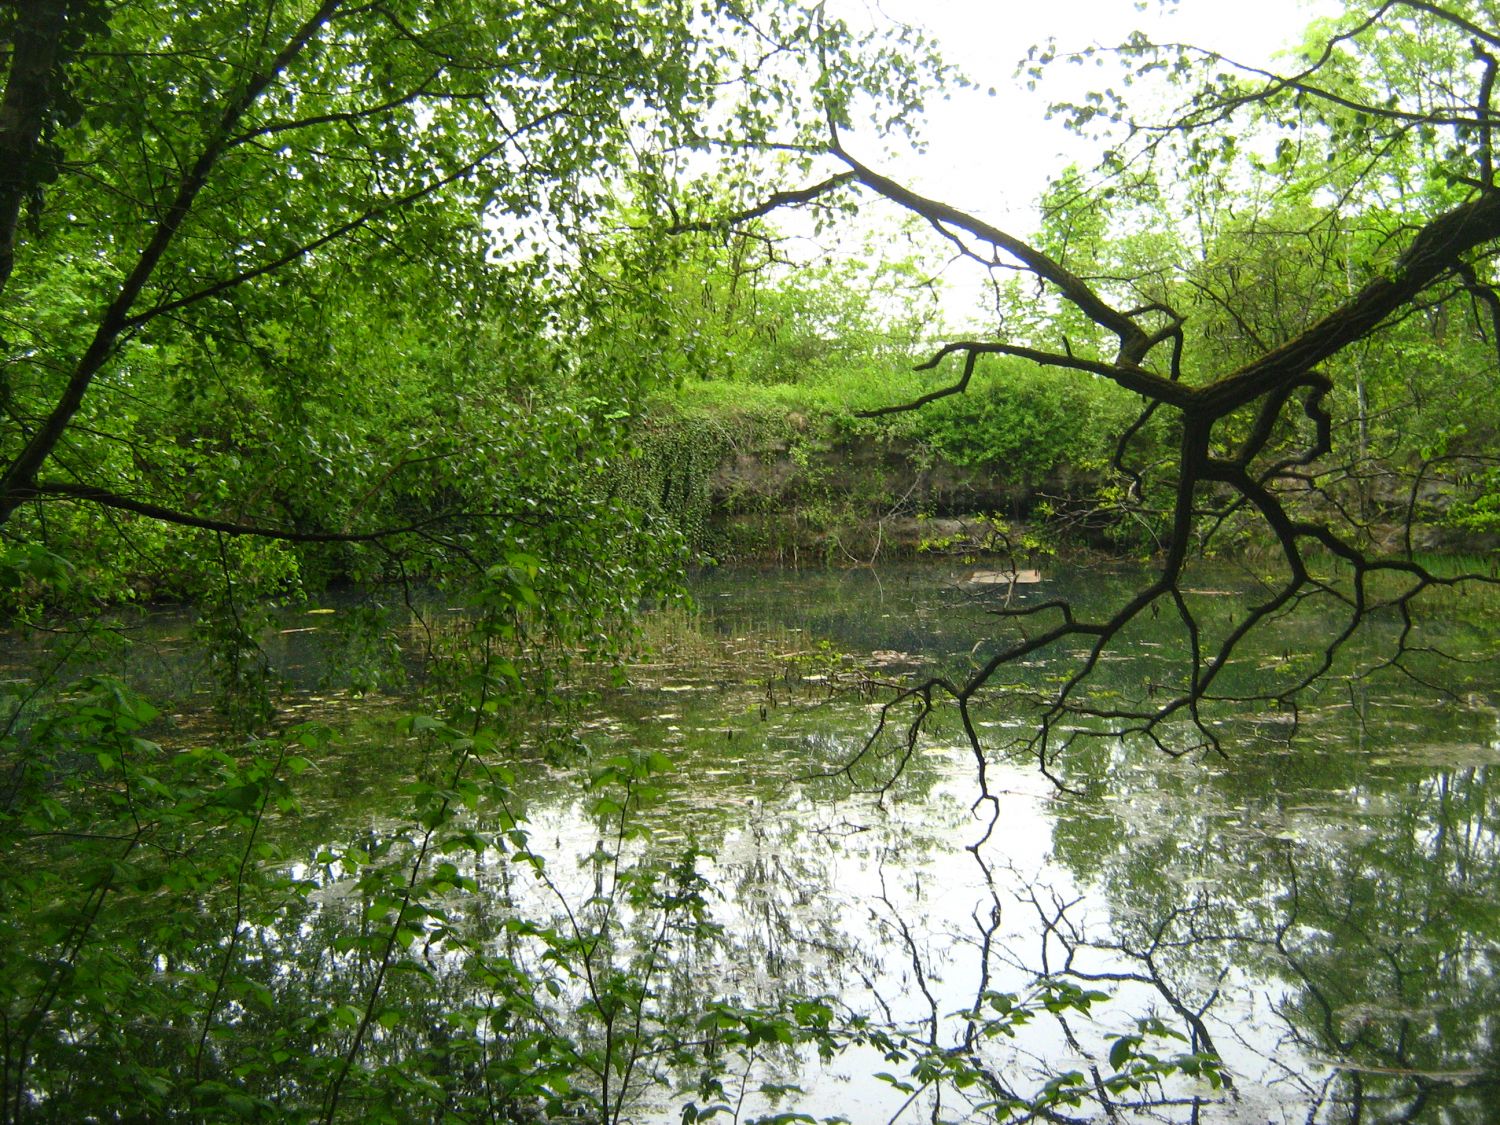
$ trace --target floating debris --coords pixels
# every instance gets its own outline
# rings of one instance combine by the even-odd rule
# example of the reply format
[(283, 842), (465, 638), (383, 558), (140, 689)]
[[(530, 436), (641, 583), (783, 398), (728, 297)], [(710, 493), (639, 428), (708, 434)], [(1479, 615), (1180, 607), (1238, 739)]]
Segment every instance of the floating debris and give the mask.
[(1001, 570), (976, 570), (964, 580), (966, 584), (976, 586), (1007, 585), (1021, 585), (1036, 584), (1042, 581), (1041, 571), (1034, 569), (1022, 569), (1013, 571)]
[(899, 665), (918, 665), (932, 663), (932, 658), (925, 656), (892, 650), (876, 650), (869, 655), (868, 663), (883, 667)]

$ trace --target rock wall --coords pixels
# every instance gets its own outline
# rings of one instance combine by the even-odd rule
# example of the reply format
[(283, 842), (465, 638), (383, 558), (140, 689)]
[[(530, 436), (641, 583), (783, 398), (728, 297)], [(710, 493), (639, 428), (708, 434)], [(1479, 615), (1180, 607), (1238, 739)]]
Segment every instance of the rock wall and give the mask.
[(709, 479), (710, 513), (706, 550), (723, 558), (800, 555), (806, 553), (844, 554), (863, 561), (874, 551), (910, 552), (915, 550), (1008, 551), (1007, 536), (1018, 542), (1040, 498), (1057, 510), (1078, 503), (1093, 482), (1065, 472), (1037, 481), (1005, 476), (1004, 472), (956, 466), (909, 442), (863, 438), (834, 442), (783, 438), (732, 450), (718, 462)]

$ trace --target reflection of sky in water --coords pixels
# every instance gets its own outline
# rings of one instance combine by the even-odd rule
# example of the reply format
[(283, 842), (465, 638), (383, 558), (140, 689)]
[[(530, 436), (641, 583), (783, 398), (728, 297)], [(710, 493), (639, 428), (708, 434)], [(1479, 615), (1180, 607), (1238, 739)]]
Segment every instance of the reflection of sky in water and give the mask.
[[(1293, 992), (1285, 967), (1266, 957), (1264, 919), (1285, 914), (1290, 874), (1270, 868), (1242, 885), (1230, 869), (1237, 848), (1256, 856), (1310, 856), (1304, 868), (1334, 862), (1390, 828), (1399, 792), (1293, 790), (1238, 807), (1213, 785), (1234, 771), (1130, 760), (1122, 770), (1123, 787), (1096, 803), (1058, 794), (1031, 768), (994, 765), (995, 825), (981, 852), (994, 882), (965, 847), (983, 838), (989, 811), (973, 812), (972, 763), (965, 748), (928, 748), (908, 785), (898, 784), (883, 802), (868, 796), (834, 798), (829, 783), (805, 780), (806, 759), (786, 749), (837, 751), (830, 720), (844, 724), (846, 749), (867, 731), (868, 710), (860, 705), (785, 706), (767, 723), (764, 753), (747, 734), (728, 759), (721, 744), (672, 737), (698, 723), (700, 703), (672, 692), (671, 709), (611, 726), (611, 746), (654, 745), (657, 732), (669, 736), (678, 766), (661, 801), (645, 814), (653, 839), (627, 848), (675, 848), (694, 838), (715, 854), (698, 865), (723, 894), (713, 911), (730, 933), (725, 953), (693, 968), (703, 993), (767, 1004), (785, 990), (838, 993), (845, 1004), (921, 1033), (929, 992), (942, 1021), (938, 1041), (951, 1045), (987, 968), (989, 988), (1024, 992), (1033, 974), (1046, 970), (1142, 977), (1143, 934), (1177, 912), (1205, 923), (1171, 931), (1151, 962), (1170, 994), (1139, 978), (1102, 983), (1116, 1000), (1095, 1010), (1102, 1029), (1123, 1034), (1137, 1016), (1153, 1012), (1180, 1027), (1175, 1001), (1196, 1012), (1213, 995), (1203, 1019), (1238, 1080), (1238, 1090), (1207, 1119), (1243, 1122), (1303, 1118), (1329, 1072), (1327, 1053), (1290, 1042), (1277, 1015)], [(553, 778), (525, 795), (530, 833), (562, 898), (577, 904), (599, 889), (598, 872), (583, 859), (601, 843), (601, 831), (572, 789)], [(769, 1059), (763, 1077), (799, 1083), (807, 1093), (786, 1103), (818, 1116), (841, 1113), (855, 1121), (887, 1119), (907, 1098), (867, 1075), (896, 1068), (868, 1050), (856, 1050), (824, 1068), (812, 1061), (797, 1073)], [(994, 1048), (995, 1063), (1025, 1091), (1060, 1069), (1101, 1064), (1108, 1043), (1077, 1016), (1068, 1018), (1072, 1044), (1053, 1021), (1041, 1020)], [(1058, 837), (1071, 831), (1106, 846), (1107, 864), (1080, 881), (1056, 853)], [(544, 915), (559, 902), (524, 875), (506, 881), (527, 912)], [(1158, 886), (1121, 886), (1132, 853), (1160, 867)], [(473, 866), (482, 887), (494, 885), (501, 863), (492, 855)], [(986, 962), (980, 943), (997, 905), (1002, 915)], [(1413, 796), (1432, 800), (1435, 782), (1423, 778)], [(1485, 856), (1494, 871), (1493, 841), (1480, 825)], [(1438, 827), (1415, 817), (1428, 847)], [(1187, 1119), (1190, 1110), (1162, 1110), (1163, 1120)], [(676, 1120), (675, 1103), (650, 1120)]]
[[(671, 1001), (688, 1009), (714, 995), (768, 1003), (789, 990), (838, 995), (846, 1006), (919, 1033), (935, 1009), (940, 1045), (952, 1045), (979, 987), (1024, 991), (1036, 972), (1074, 970), (1116, 996), (1089, 1021), (1042, 1019), (985, 1049), (996, 1069), (1026, 1093), (1062, 1068), (1106, 1066), (1107, 1034), (1131, 1031), (1135, 1017), (1154, 1012), (1179, 1030), (1198, 1017), (1236, 1076), (1237, 1092), (1202, 1114), (1207, 1122), (1331, 1121), (1357, 1081), (1372, 1121), (1405, 1113), (1421, 1080), (1433, 1090), (1424, 1120), (1437, 1121), (1451, 1098), (1456, 1120), (1494, 1120), (1478, 1080), (1498, 1072), (1500, 863), (1489, 769), (1500, 757), (1500, 671), (1493, 661), (1468, 666), (1460, 698), (1441, 703), (1399, 676), (1351, 686), (1338, 680), (1306, 702), (1296, 745), (1284, 746), (1285, 715), (1251, 714), (1228, 759), (1169, 760), (1145, 747), (1107, 743), (1062, 763), (1087, 796), (1057, 794), (1029, 761), (989, 763), (995, 822), (977, 856), (966, 849), (986, 836), (990, 806), (975, 808), (974, 762), (942, 720), (883, 801), (835, 774), (874, 726), (873, 705), (790, 670), (764, 685), (735, 687), (717, 670), (679, 666), (631, 675), (634, 686), (583, 717), (582, 736), (599, 753), (662, 749), (676, 765), (644, 819), (651, 837), (623, 845), (631, 856), (699, 844), (698, 869), (723, 895), (711, 908), (728, 933), (722, 951), (683, 951)], [(697, 589), (707, 626), (729, 636), (775, 626), (847, 651), (922, 655), (962, 670), (993, 631), (996, 592), (965, 586), (961, 569), (893, 568), (889, 573), (710, 574)], [(510, 909), (547, 919), (583, 902), (608, 878), (584, 860), (602, 840), (571, 771), (539, 767), (516, 780), (515, 798), (557, 893), (496, 853), (445, 856), (480, 883), (480, 896), (453, 894), (446, 905), (478, 927)], [(769, 1058), (765, 1075), (807, 1088), (783, 1107), (860, 1122), (891, 1118), (906, 1096), (867, 1076), (902, 1069), (867, 1049), (797, 1071)], [(310, 861), (323, 847), (302, 844), (294, 875), (322, 884), (307, 916), (256, 932), (254, 941), (290, 963), (327, 936), (321, 925), (358, 912), (359, 890), (334, 867)], [(1108, 683), (1128, 687), (1158, 674), (1171, 641), (1143, 634), (1107, 670)], [(330, 842), (395, 830), (395, 795), (382, 807), (339, 815), (317, 800)], [(315, 683), (319, 637), (306, 614), (276, 633), (285, 664)], [(979, 711), (980, 731), (997, 746), (1030, 726), (1000, 698)], [(1104, 594), (1130, 576), (1060, 575), (1018, 597), (1052, 597), (1068, 588)], [(344, 785), (366, 778), (360, 755), (407, 753), (397, 746), (355, 747), (320, 772)], [(899, 754), (900, 721), (856, 777), (868, 791)], [(416, 951), (462, 986), (459, 961), (438, 946)], [(1162, 1107), (1124, 1120), (1188, 1120), (1191, 1107)], [(186, 623), (174, 621), (160, 649), (171, 653)], [(961, 1120), (963, 1101), (949, 1090), (943, 1113)], [(650, 1120), (677, 1121), (676, 1102)], [(902, 1120), (930, 1117), (919, 1101)], [(492, 829), (493, 808), (476, 819)]]
[[(972, 816), (973, 766), (966, 749), (929, 749), (882, 808), (870, 800), (810, 805), (803, 787), (752, 806), (759, 825), (723, 834), (718, 869), (756, 868), (774, 884), (741, 882), (724, 915), (733, 931), (737, 913), (796, 884), (785, 863), (761, 863), (766, 849), (798, 853), (803, 884), (822, 882), (847, 944), (875, 964), (845, 978), (850, 1004), (886, 1005), (899, 1023), (926, 1015), (925, 984), (952, 1038), (955, 1014), (971, 1004), (985, 963), (980, 944), (993, 902), (1003, 912), (988, 964), (991, 988), (1024, 989), (1030, 973), (1068, 968), (1099, 978), (1116, 1001), (1095, 1011), (1107, 1031), (1128, 1032), (1135, 1017), (1152, 1012), (1182, 1031), (1197, 1018), (1235, 1074), (1236, 1087), (1204, 1119), (1236, 1122), (1322, 1119), (1357, 1085), (1365, 1112), (1387, 1116), (1458, 1097), (1490, 1068), (1484, 1039), (1444, 1031), (1444, 1019), (1493, 1018), (1497, 854), (1486, 764), (1500, 759), (1494, 738), (1497, 668), (1489, 661), (1461, 699), (1437, 705), (1400, 676), (1352, 686), (1334, 680), (1301, 709), (1297, 745), (1284, 747), (1285, 715), (1251, 715), (1228, 760), (1169, 761), (1148, 749), (1117, 745), (1077, 768), (1105, 780), (1087, 799), (1054, 794), (1033, 768), (992, 764), (992, 790), (999, 798), (995, 830), (981, 851), (994, 883), (964, 847), (983, 836), (983, 821)], [(929, 620), (941, 620), (938, 648), (962, 656), (994, 625), (983, 599), (953, 580), (905, 571), (890, 581), (866, 573), (770, 583), (712, 576), (699, 594), (707, 612), (740, 628), (773, 617), (851, 648), (920, 651)], [(903, 1099), (865, 1078), (880, 1060), (852, 1055), (800, 1080), (810, 1093), (797, 1108), (865, 1120), (895, 1111)], [(1038, 1082), (1065, 1066), (1103, 1065), (1102, 1041), (1070, 1016), (1071, 1044), (1050, 1021), (1038, 1021), (995, 1059), (1013, 1073), (1031, 1067)], [(869, 729), (869, 712), (846, 706), (844, 731), (806, 736), (803, 752), (824, 740), (852, 749)], [(1164, 642), (1144, 635), (1121, 660), (1120, 683), (1130, 679)], [(1456, 923), (1451, 943), (1431, 931), (1434, 911), (1460, 905), (1473, 930)], [(989, 733), (1002, 735), (1016, 722), (1001, 706), (985, 712)], [(1467, 995), (1445, 977), (1455, 960), (1466, 963)], [(1318, 624), (1278, 625), (1277, 646)], [(1193, 1110), (1160, 1107), (1145, 1116), (1186, 1120)], [(673, 727), (691, 726), (691, 708), (677, 707)], [(649, 719), (636, 735), (652, 745)], [(687, 746), (685, 771), (698, 769)]]

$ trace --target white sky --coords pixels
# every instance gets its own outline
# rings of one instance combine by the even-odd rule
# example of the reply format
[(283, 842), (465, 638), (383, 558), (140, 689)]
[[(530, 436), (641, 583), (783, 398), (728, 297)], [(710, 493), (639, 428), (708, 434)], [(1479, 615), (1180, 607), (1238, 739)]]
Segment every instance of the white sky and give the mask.
[[(1139, 6), (1132, 0), (836, 0), (831, 6), (852, 23), (896, 20), (925, 28), (939, 42), (942, 55), (980, 85), (978, 90), (954, 91), (949, 99), (931, 101), (922, 130), (927, 152), (884, 155), (877, 137), (845, 136), (852, 153), (916, 190), (960, 208), (1025, 238), (1035, 231), (1036, 202), (1051, 176), (1073, 162), (1087, 169), (1096, 163), (1102, 146), (1065, 132), (1060, 121), (1045, 119), (1047, 103), (1111, 85), (1120, 90), (1116, 65), (1054, 65), (1034, 93), (1015, 72), (1029, 47), (1055, 37), (1060, 52), (1118, 44), (1137, 28), (1155, 42), (1184, 42), (1212, 50), (1244, 65), (1267, 66), (1277, 52), (1295, 44), (1310, 21), (1339, 12), (1340, 0), (1150, 0)], [(963, 320), (984, 291), (980, 272), (967, 265), (943, 271), (949, 291), (943, 303), (953, 318)], [(838, 240), (844, 253), (853, 252), (861, 236), (847, 227)], [(1139, 84), (1124, 91), (1137, 101), (1149, 100), (1150, 94)]]
[(1134, 0), (847, 0), (851, 9), (863, 8), (871, 19), (894, 19), (926, 28), (940, 42), (943, 54), (983, 86), (995, 86), (998, 96), (989, 98), (983, 90), (954, 92), (950, 100), (930, 104), (925, 132), (930, 149), (896, 169), (911, 186), (1002, 223), (1029, 211), (1051, 174), (1073, 160), (1088, 166), (1098, 157), (1097, 147), (1065, 133), (1060, 122), (1045, 120), (1045, 105), (1058, 97), (1114, 82), (1115, 69), (1055, 65), (1038, 91), (1030, 94), (1013, 74), (1029, 47), (1054, 36), (1061, 51), (1118, 44), (1134, 29), (1144, 30), (1152, 40), (1185, 42), (1215, 50), (1248, 65), (1267, 65), (1274, 53), (1296, 42), (1311, 19), (1339, 11), (1337, 0), (1184, 0), (1172, 5), (1150, 0), (1140, 12)]

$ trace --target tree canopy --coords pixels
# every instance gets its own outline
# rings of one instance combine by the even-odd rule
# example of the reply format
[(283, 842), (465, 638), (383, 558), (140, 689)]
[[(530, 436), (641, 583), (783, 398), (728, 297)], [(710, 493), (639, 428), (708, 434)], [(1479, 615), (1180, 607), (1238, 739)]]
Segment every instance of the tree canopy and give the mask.
[[(624, 416), (664, 366), (661, 333), (645, 300), (629, 301), (661, 252), (643, 241), (600, 243), (608, 223), (620, 223), (626, 183), (697, 147), (707, 122), (753, 145), (772, 121), (822, 121), (788, 52), (833, 51), (842, 73), (834, 88), (915, 80), (923, 67), (795, 5), (477, 5), (242, 3), (201, 8), (59, 1), (10, 5), (4, 15), (8, 73), (0, 122), (0, 293), (4, 306), (0, 517), (8, 541), (59, 548), (100, 536), (133, 536), (134, 550), (161, 550), (173, 527), (325, 548), (322, 559), (347, 570), (376, 543), (461, 556), (466, 538), (532, 522), (556, 491), (500, 479), (497, 448), (529, 424), (561, 453), (574, 439), (549, 411)], [(916, 85), (887, 89), (907, 112), (921, 99)]]

